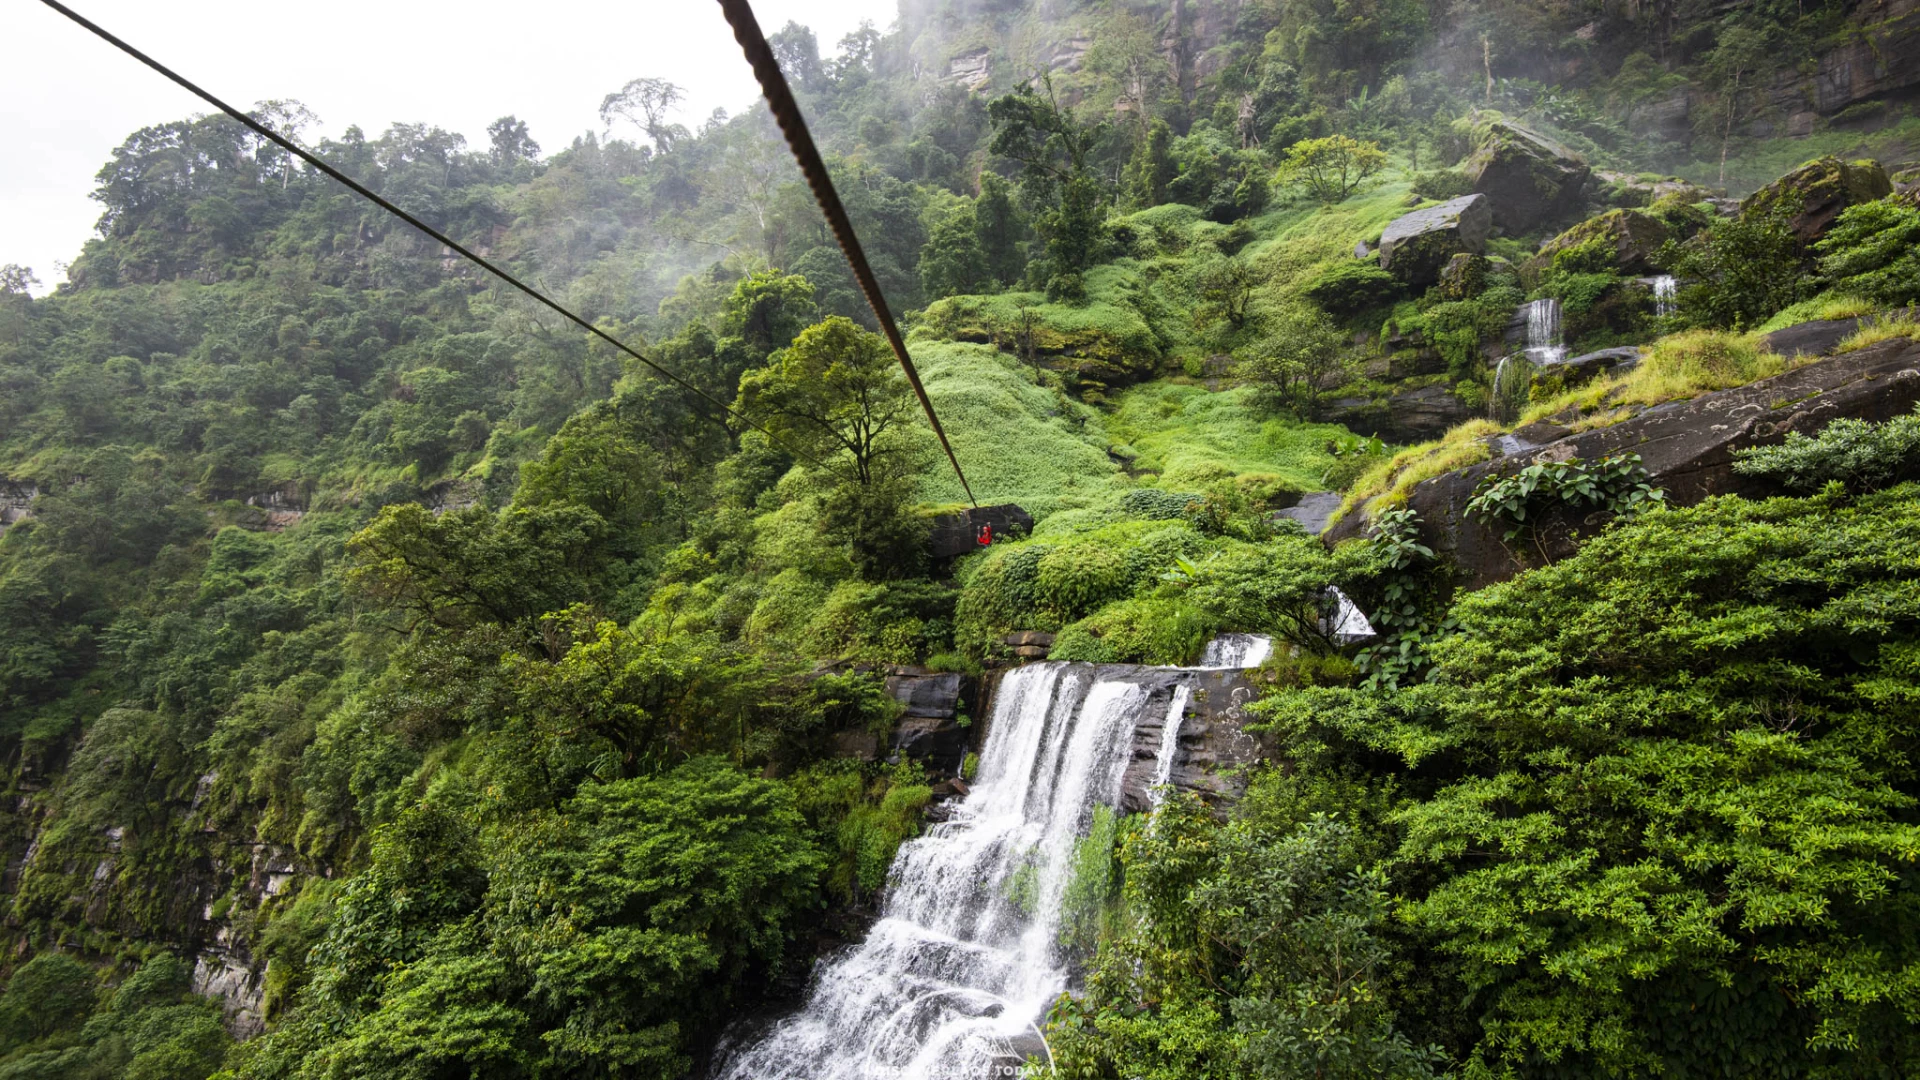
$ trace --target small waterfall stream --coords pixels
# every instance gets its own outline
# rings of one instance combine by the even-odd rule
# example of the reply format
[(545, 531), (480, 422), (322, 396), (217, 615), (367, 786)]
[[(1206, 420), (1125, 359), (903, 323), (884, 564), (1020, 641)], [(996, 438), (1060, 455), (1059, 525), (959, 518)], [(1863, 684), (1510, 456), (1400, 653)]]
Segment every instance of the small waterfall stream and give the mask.
[[(1164, 784), (1176, 769), (1181, 725), (1202, 669), (1145, 668), (1042, 661), (1006, 673), (995, 695), (976, 784), (949, 818), (900, 848), (880, 917), (864, 941), (820, 963), (803, 1008), (744, 1045), (722, 1049), (715, 1076), (730, 1080), (860, 1080), (989, 1077), (1028, 1054), (1046, 1055), (1038, 1030), (1048, 1007), (1067, 986), (1067, 961), (1060, 946), (1063, 895), (1069, 883), (1074, 843), (1089, 828), (1096, 805), (1117, 803), (1139, 726), (1164, 718), (1152, 777)], [(1256, 665), (1272, 652), (1271, 639), (1233, 634), (1208, 646), (1208, 668)], [(1170, 685), (1170, 700), (1154, 691)]]
[(1677, 279), (1671, 275), (1660, 275), (1652, 279), (1651, 286), (1654, 297), (1657, 317), (1666, 317), (1675, 314), (1677, 310)]
[(1533, 375), (1539, 368), (1559, 363), (1566, 359), (1567, 351), (1562, 338), (1560, 301), (1552, 298), (1530, 301), (1523, 309), (1526, 329), (1525, 344), (1521, 352), (1503, 357), (1495, 369), (1489, 399), (1489, 416), (1497, 422), (1508, 421), (1517, 416), (1527, 401)]

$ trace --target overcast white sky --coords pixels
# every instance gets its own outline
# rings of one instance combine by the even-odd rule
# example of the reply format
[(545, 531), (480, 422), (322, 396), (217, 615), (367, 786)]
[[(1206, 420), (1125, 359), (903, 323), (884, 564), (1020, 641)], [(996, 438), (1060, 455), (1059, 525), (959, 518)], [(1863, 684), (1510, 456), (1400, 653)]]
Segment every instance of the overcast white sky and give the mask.
[[(757, 87), (714, 0), (521, 0), (326, 0), (64, 0), (70, 7), (239, 108), (270, 98), (297, 98), (320, 116), (329, 137), (356, 123), (372, 137), (394, 122), (429, 122), (466, 135), (470, 146), (486, 145), (485, 125), (509, 112), (527, 122), (546, 154), (564, 147), (577, 135), (600, 127), (596, 109), (603, 96), (638, 75), (664, 77), (688, 89), (690, 100), (680, 120), (692, 127), (718, 106), (736, 114), (757, 100)], [(32, 266), (47, 290), (61, 278), (54, 263), (74, 259), (98, 216), (92, 177), (126, 135), (141, 127), (211, 110), (203, 103), (35, 0), (0, 0), (0, 262)], [(769, 33), (793, 19), (813, 28), (828, 56), (843, 35), (868, 18), (884, 29), (896, 18), (896, 0), (755, 0), (756, 14)]]

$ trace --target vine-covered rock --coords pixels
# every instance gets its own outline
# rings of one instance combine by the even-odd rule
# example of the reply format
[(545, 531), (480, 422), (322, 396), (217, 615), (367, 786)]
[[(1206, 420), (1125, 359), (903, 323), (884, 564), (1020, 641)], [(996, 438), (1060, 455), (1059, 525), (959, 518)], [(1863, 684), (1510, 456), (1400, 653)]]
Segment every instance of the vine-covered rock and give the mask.
[(1848, 162), (1828, 156), (1808, 162), (1748, 196), (1741, 204), (1742, 217), (1765, 215), (1784, 205), (1791, 208), (1790, 229), (1804, 242), (1812, 242), (1825, 234), (1844, 210), (1851, 206), (1884, 198), (1894, 191), (1884, 166), (1874, 160)]
[(1464, 168), (1476, 192), (1490, 197), (1493, 222), (1509, 234), (1522, 234), (1550, 221), (1566, 216), (1576, 207), (1591, 173), (1587, 163), (1567, 148), (1539, 134), (1508, 122), (1493, 123)]
[(1453, 256), (1462, 253), (1477, 254), (1483, 250), (1493, 220), (1491, 203), (1485, 195), (1473, 194), (1404, 215), (1390, 224), (1383, 233), (1379, 245), (1381, 267), (1406, 284), (1420, 286), (1432, 284)]

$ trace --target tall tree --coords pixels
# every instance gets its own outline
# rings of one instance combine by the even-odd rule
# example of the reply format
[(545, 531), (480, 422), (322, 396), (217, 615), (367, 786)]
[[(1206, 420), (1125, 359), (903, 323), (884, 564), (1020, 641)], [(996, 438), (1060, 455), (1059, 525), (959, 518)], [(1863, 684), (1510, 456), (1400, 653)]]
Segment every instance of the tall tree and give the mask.
[(909, 420), (913, 408), (910, 392), (884, 340), (843, 317), (833, 316), (801, 333), (790, 347), (775, 355), (767, 367), (744, 374), (740, 387), (740, 406), (784, 442), (804, 448), (823, 458), (846, 456), (861, 487), (885, 480), (884, 462), (906, 450), (891, 436)]

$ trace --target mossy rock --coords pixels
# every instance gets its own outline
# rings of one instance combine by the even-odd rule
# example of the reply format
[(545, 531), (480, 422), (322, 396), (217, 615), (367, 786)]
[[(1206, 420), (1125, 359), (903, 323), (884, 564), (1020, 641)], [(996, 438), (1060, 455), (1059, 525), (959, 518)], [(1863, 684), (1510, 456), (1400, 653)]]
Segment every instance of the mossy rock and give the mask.
[(1537, 255), (1524, 264), (1522, 272), (1532, 281), (1552, 267), (1556, 254), (1600, 241), (1612, 250), (1611, 266), (1617, 272), (1624, 274), (1644, 274), (1657, 270), (1654, 259), (1671, 234), (1665, 224), (1649, 214), (1630, 209), (1616, 209), (1575, 225), (1543, 245)]
[(1478, 254), (1483, 251), (1492, 223), (1490, 200), (1485, 195), (1473, 194), (1404, 215), (1387, 226), (1381, 237), (1379, 249), (1381, 267), (1409, 286), (1425, 286), (1437, 281), (1443, 268), (1457, 253)]
[(1451, 258), (1441, 272), (1438, 285), (1442, 296), (1448, 300), (1468, 300), (1478, 296), (1485, 290), (1491, 264), (1483, 255), (1460, 252)]
[(1464, 166), (1475, 192), (1489, 196), (1494, 224), (1512, 236), (1525, 233), (1543, 224), (1568, 216), (1578, 205), (1591, 171), (1587, 163), (1572, 151), (1542, 135), (1506, 121), (1489, 124), (1485, 138)]
[(1876, 161), (1867, 160), (1848, 162), (1829, 155), (1806, 163), (1749, 196), (1740, 204), (1742, 218), (1771, 213), (1782, 207), (1788, 208), (1790, 229), (1803, 241), (1810, 243), (1824, 235), (1847, 207), (1884, 198), (1893, 193), (1893, 185), (1884, 167)]

